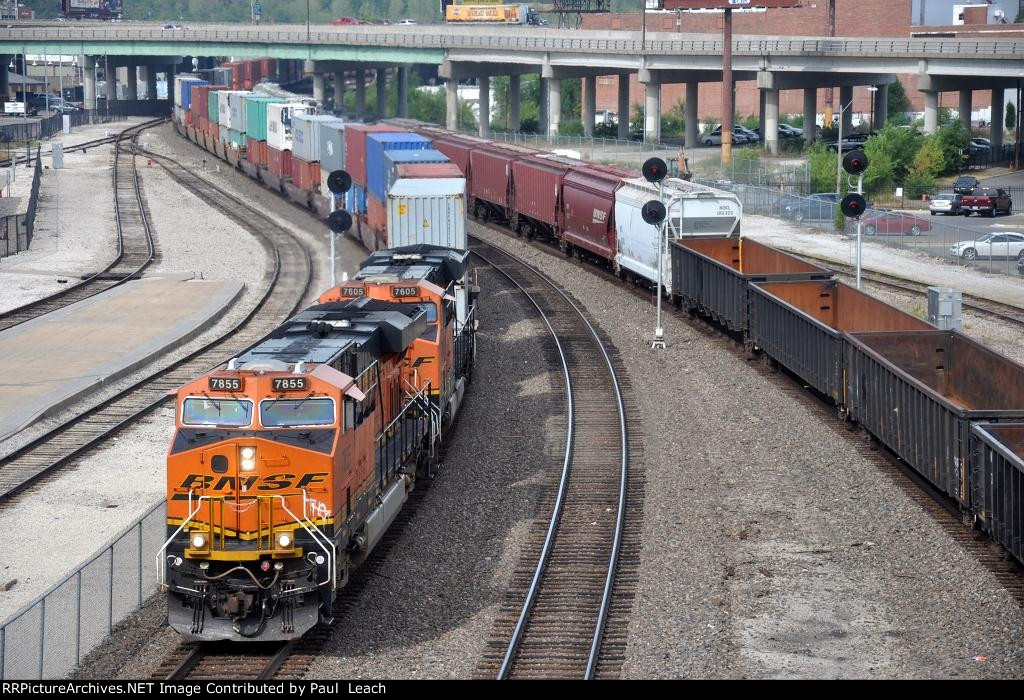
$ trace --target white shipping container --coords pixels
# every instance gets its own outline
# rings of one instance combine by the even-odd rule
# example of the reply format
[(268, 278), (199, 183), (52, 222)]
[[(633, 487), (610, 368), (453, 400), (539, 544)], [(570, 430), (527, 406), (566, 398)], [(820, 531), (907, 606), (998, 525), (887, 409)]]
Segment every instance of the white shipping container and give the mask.
[(292, 150), (293, 141), (292, 120), (296, 115), (307, 113), (312, 108), (309, 104), (294, 102), (287, 103), (273, 103), (267, 105), (267, 136), (266, 141), (269, 146), (280, 151)]
[[(742, 206), (734, 194), (674, 178), (664, 180), (664, 200), (668, 209), (667, 220), (667, 234), (669, 239), (703, 236), (727, 236), (739, 235)], [(651, 281), (657, 281), (658, 228), (645, 222), (640, 213), (645, 202), (659, 198), (658, 186), (640, 178), (626, 180), (615, 196), (615, 217), (618, 246), (616, 261), (619, 266)], [(671, 293), (671, 262), (667, 246), (662, 252), (662, 282)]]
[(224, 144), (228, 144), (230, 140), (229, 137), (229, 129), (225, 126), (219, 126), (219, 138), (220, 142)]
[(230, 98), (236, 91), (220, 91), (218, 97), (218, 125), (225, 127), (230, 128), (231, 119)]
[(294, 156), (307, 163), (319, 162), (321, 146), (320, 141), (320, 123), (333, 121), (335, 118), (329, 115), (297, 114), (292, 118), (292, 150)]
[(245, 134), (246, 129), (246, 103), (245, 98), (253, 93), (246, 91), (234, 91), (229, 94), (228, 100), (230, 111), (230, 120), (228, 124), (229, 129)]
[(391, 248), (422, 243), (463, 250), (468, 249), (466, 213), (466, 182), (464, 178), (444, 179), (398, 179), (388, 193), (387, 246)]
[(198, 80), (199, 76), (196, 74), (179, 74), (174, 76), (174, 105), (178, 106), (182, 106), (182, 99), (181, 86), (183, 81), (191, 81)]

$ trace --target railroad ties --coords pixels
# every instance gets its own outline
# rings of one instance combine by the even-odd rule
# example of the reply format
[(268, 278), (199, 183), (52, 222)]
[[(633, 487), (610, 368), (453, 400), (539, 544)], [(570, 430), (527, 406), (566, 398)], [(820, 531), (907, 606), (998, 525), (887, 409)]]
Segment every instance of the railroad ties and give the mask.
[[(568, 437), (561, 482), (550, 497), (552, 520), (541, 519), (535, 524), (503, 602), (477, 676), (488, 678), (581, 678), (595, 674), (614, 586), (627, 496), (629, 453), (625, 408), (614, 366), (602, 341), (576, 305), (548, 279), (529, 266), (497, 248), (476, 244), (471, 250), (515, 284), (537, 308), (554, 339), (563, 364), (563, 379), (567, 393)], [(622, 656), (625, 633), (615, 634), (616, 656)]]

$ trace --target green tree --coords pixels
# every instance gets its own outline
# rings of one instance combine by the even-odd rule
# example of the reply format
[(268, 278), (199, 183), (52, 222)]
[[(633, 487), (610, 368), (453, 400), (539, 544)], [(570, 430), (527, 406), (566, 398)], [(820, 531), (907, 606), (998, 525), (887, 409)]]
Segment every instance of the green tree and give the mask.
[(954, 173), (960, 171), (969, 157), (970, 132), (960, 121), (956, 120), (938, 130), (933, 138), (943, 154), (943, 169), (940, 173)]
[[(921, 137), (912, 129), (899, 128), (893, 124), (889, 124), (868, 140), (864, 148), (869, 161), (869, 170), (866, 179), (878, 183), (879, 188), (887, 183), (898, 184), (906, 177), (921, 143)], [(881, 169), (889, 167), (888, 178)]]
[(896, 123), (902, 123), (906, 118), (906, 113), (912, 110), (912, 106), (901, 81), (897, 80), (888, 86), (887, 103), (887, 109), (886, 122), (895, 118), (901, 120)]
[(1016, 130), (1017, 126), (1017, 116), (1016, 109), (1013, 103), (1007, 103), (1006, 107), (1005, 120), (1004, 122), (1006, 129), (1012, 130)]
[(807, 149), (806, 154), (808, 158), (812, 191), (817, 192), (830, 192), (835, 191), (835, 187), (837, 167), (837, 154), (820, 142), (815, 142)]

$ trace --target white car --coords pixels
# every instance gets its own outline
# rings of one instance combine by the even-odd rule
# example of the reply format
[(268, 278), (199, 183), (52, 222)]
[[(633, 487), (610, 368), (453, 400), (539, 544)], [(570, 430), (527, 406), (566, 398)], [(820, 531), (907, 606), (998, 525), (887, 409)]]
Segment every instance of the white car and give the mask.
[(959, 241), (951, 246), (950, 251), (952, 256), (969, 261), (977, 259), (1015, 259), (1019, 261), (1024, 261), (1024, 234), (998, 231), (982, 234), (972, 241)]
[(417, 21), (413, 19), (403, 19), (396, 22), (396, 25), (401, 26), (408, 26), (417, 25)]

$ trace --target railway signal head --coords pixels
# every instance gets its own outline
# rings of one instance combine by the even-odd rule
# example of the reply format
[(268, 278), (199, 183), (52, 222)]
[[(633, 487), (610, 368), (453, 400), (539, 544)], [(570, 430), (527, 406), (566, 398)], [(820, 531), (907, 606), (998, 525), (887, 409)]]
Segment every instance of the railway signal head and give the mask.
[(330, 214), (328, 218), (328, 226), (331, 231), (336, 234), (342, 234), (348, 231), (352, 225), (352, 218), (348, 211), (343, 210), (339, 210)]
[(849, 152), (843, 158), (843, 167), (846, 172), (852, 175), (859, 175), (865, 172), (868, 166), (868, 160), (865, 153), (861, 150), (857, 149)]
[(665, 205), (660, 200), (651, 200), (643, 205), (641, 211), (641, 215), (644, 221), (650, 225), (657, 226), (663, 222), (667, 214)]
[(327, 182), (328, 189), (334, 194), (344, 194), (351, 188), (352, 182), (351, 177), (345, 170), (335, 170), (328, 175)]
[(642, 173), (645, 179), (650, 182), (655, 183), (661, 182), (668, 175), (668, 170), (667, 165), (664, 160), (656, 157), (652, 157), (645, 162), (642, 167)]
[(843, 198), (840, 204), (841, 211), (846, 216), (852, 218), (858, 218), (863, 214), (867, 207), (865, 198), (860, 193), (850, 193)]

